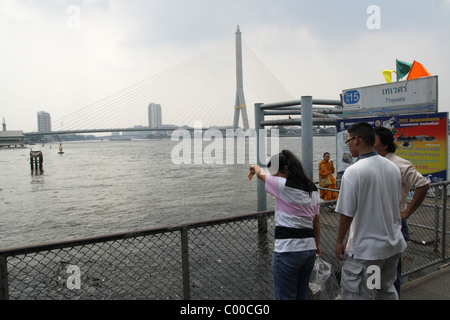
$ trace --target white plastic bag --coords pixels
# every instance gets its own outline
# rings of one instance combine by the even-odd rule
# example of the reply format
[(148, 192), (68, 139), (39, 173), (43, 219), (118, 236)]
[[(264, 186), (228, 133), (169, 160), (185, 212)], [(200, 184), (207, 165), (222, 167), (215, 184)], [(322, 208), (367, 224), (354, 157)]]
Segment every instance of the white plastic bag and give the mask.
[(332, 269), (332, 268), (331, 264), (325, 261), (320, 257), (316, 257), (315, 264), (312, 272), (310, 278), (309, 287), (312, 292), (313, 295), (322, 290), (331, 273)]

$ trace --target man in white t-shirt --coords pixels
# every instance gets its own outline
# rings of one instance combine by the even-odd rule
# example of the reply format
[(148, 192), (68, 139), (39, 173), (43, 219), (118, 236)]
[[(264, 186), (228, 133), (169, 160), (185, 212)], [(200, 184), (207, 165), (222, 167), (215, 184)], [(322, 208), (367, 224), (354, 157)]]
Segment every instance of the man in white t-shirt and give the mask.
[[(348, 138), (346, 142), (353, 157), (358, 157), (357, 161), (343, 173), (339, 197), (336, 207), (336, 212), (340, 213), (340, 217), (336, 248), (336, 256), (343, 261), (341, 280), (341, 299), (399, 299), (394, 286), (397, 263), (401, 253), (405, 250), (406, 244), (401, 232), (401, 220), (399, 207), (401, 184), (401, 175), (397, 166), (374, 151), (375, 135), (371, 125), (364, 122), (353, 124), (348, 130)], [(347, 247), (343, 241), (350, 229)]]

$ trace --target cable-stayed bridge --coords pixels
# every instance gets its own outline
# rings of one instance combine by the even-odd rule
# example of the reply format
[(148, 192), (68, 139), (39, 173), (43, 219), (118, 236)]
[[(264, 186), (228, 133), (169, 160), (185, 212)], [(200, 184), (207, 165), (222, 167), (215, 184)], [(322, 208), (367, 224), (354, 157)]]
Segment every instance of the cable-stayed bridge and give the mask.
[[(217, 126), (232, 127), (235, 110), (236, 88), (237, 77), (236, 75), (237, 61), (234, 41), (230, 41), (189, 59), (100, 100), (63, 117), (52, 121), (52, 133), (34, 132), (25, 134), (30, 135), (92, 133), (138, 131), (157, 131), (158, 129), (148, 128), (148, 105), (153, 102), (161, 105), (162, 113), (162, 122), (173, 127), (193, 126), (195, 121), (201, 121), (204, 127)], [(249, 109), (248, 116), (250, 127), (254, 127), (253, 103), (266, 102), (285, 100), (292, 100), (292, 96), (244, 42), (242, 46), (244, 90)]]

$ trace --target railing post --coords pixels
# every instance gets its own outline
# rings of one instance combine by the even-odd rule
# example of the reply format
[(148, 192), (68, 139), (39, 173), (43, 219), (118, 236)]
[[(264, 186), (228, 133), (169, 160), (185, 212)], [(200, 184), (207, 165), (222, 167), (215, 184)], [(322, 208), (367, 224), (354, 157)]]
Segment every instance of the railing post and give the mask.
[[(255, 106), (255, 128), (257, 151), (256, 155), (257, 157), (257, 164), (264, 167), (267, 163), (262, 163), (262, 158), (266, 158), (266, 135), (262, 132), (265, 127), (260, 124), (264, 119), (264, 113), (261, 109), (261, 103), (257, 103)], [(259, 212), (267, 210), (267, 196), (265, 190), (265, 183), (257, 178), (257, 211)], [(267, 217), (259, 217), (258, 220), (258, 243), (260, 244), (266, 239), (267, 233)]]
[(442, 195), (441, 191), (440, 193), (440, 187), (442, 187), (438, 185), (435, 189), (435, 205), (434, 203), (435, 209), (435, 216), (434, 227), (435, 233), (433, 245), (433, 251), (436, 252), (438, 251), (439, 235), (439, 209), (440, 211), (439, 204), (439, 195), (443, 196)]
[(188, 229), (186, 228), (182, 228), (181, 231), (181, 240), (182, 262), (182, 269), (183, 291), (183, 296), (184, 300), (189, 300), (191, 299), (190, 292), (190, 279), (189, 262), (188, 233)]
[(442, 216), (442, 222), (441, 243), (441, 259), (444, 260), (446, 259), (446, 243), (447, 223), (447, 194), (448, 190), (447, 189), (448, 185), (447, 183), (443, 185), (443, 200), (442, 207), (443, 205)]
[(302, 112), (301, 121), (301, 126), (302, 148), (302, 164), (304, 168), (306, 175), (311, 179), (313, 179), (313, 120), (312, 107), (313, 101), (311, 96), (301, 96), (301, 114)]
[(9, 300), (9, 291), (7, 265), (7, 260), (6, 256), (0, 256), (0, 300)]
[[(255, 128), (257, 151), (257, 164), (261, 166), (266, 166), (266, 163), (262, 163), (262, 157), (265, 161), (266, 153), (266, 136), (261, 131), (265, 128), (260, 124), (264, 119), (264, 114), (262, 109), (261, 111), (261, 103), (257, 103), (255, 106)], [(267, 210), (267, 198), (265, 190), (265, 185), (263, 181), (257, 179), (257, 211), (259, 212)]]

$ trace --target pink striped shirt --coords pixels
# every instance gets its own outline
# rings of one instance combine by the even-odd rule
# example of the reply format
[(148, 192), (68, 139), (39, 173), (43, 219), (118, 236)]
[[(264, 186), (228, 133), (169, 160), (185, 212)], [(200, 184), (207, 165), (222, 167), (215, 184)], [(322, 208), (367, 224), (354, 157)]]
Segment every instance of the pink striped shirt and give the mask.
[[(317, 191), (308, 192), (297, 188), (286, 186), (286, 178), (269, 175), (266, 178), (265, 188), (266, 192), (276, 197), (277, 199), (275, 207), (275, 225), (277, 226), (300, 229), (305, 228), (313, 229), (313, 220), (315, 216), (319, 214), (320, 204), (320, 198)], [(311, 250), (316, 250), (315, 238), (304, 238), (302, 239), (276, 239), (274, 251), (279, 252), (287, 252)]]

